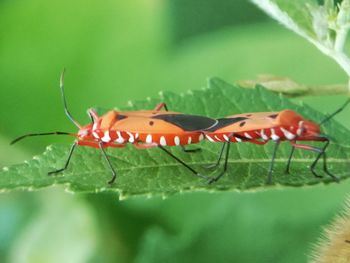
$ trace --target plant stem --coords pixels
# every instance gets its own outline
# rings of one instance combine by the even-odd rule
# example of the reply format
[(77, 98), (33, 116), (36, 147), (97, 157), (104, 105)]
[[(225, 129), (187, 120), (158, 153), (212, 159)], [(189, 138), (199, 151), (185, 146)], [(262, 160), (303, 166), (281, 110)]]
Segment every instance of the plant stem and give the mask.
[(283, 78), (274, 76), (267, 76), (261, 75), (255, 80), (244, 80), (237, 83), (242, 87), (247, 88), (253, 88), (257, 85), (261, 85), (268, 90), (279, 93), (289, 97), (305, 96), (324, 95), (349, 95), (348, 84), (317, 85), (305, 85), (299, 84), (287, 78)]
[(336, 31), (336, 37), (334, 45), (334, 50), (337, 52), (343, 52), (343, 50), (346, 40), (348, 32), (348, 28), (340, 28), (340, 29)]

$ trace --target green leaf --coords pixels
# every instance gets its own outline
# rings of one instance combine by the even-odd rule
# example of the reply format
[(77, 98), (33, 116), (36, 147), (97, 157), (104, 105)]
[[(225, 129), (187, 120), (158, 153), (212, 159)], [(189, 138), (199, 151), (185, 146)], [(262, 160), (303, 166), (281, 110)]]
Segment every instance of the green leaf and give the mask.
[(297, 0), (293, 1), (283, 0), (252, 0), (253, 4), (254, 3), (272, 17), (280, 22), (288, 28), (305, 37), (316, 38), (317, 35), (315, 31), (314, 22), (314, 17), (310, 7), (317, 7), (319, 3), (315, 0)]
[(331, 0), (322, 1), (312, 0), (296, 0), (292, 1), (286, 0), (250, 0), (269, 15), (294, 32), (303, 37), (316, 46), (322, 52), (336, 61), (346, 73), (350, 77), (350, 60), (348, 56), (344, 51), (344, 48), (350, 26), (350, 0), (344, 0), (337, 4), (337, 1)]
[[(168, 156), (159, 149), (139, 150), (130, 145), (121, 149), (107, 149), (118, 175), (116, 182), (111, 186), (106, 183), (111, 177), (111, 172), (99, 150), (85, 147), (78, 147), (72, 158), (70, 165), (64, 173), (54, 176), (47, 176), (47, 172), (63, 167), (69, 151), (69, 145), (52, 145), (42, 154), (25, 163), (5, 168), (0, 173), (0, 189), (9, 190), (18, 188), (25, 189), (35, 189), (59, 184), (64, 185), (71, 191), (82, 192), (117, 191), (123, 196), (144, 194), (148, 195), (159, 194), (168, 194), (186, 191), (209, 190), (249, 190), (259, 188), (266, 188), (266, 178), (274, 144), (272, 142), (264, 146), (242, 143), (232, 144), (227, 173), (221, 180), (216, 183), (209, 185), (202, 179), (192, 175), (188, 170)], [(261, 87), (254, 89), (243, 89), (237, 86), (233, 86), (219, 79), (215, 78), (209, 81), (208, 88), (190, 91), (186, 94), (178, 95), (171, 92), (162, 93), (160, 98), (130, 103), (130, 106), (123, 109), (151, 109), (161, 101), (165, 101), (171, 110), (214, 117), (220, 117), (243, 112), (276, 111), (288, 108), (296, 111), (318, 123), (324, 116), (306, 105), (296, 105), (289, 100), (268, 91)], [(291, 174), (287, 175), (284, 171), (290, 148), (289, 142), (284, 142), (280, 147), (276, 159), (273, 181), (274, 185), (295, 186), (310, 185), (322, 182), (333, 182), (328, 175), (321, 179), (313, 177), (308, 167), (315, 158), (315, 154), (297, 149), (291, 168)], [(333, 144), (327, 149), (329, 170), (343, 180), (350, 175), (349, 164), (349, 150), (350, 144), (349, 131), (334, 121), (329, 121), (323, 126), (323, 131), (343, 145)], [(198, 153), (183, 153), (180, 148), (168, 147), (172, 152), (201, 173), (213, 176), (219, 173), (223, 167), (214, 172), (206, 170), (203, 166), (214, 163), (222, 144), (218, 143), (203, 142), (198, 145), (203, 150)], [(322, 173), (322, 166), (320, 162), (318, 172)]]

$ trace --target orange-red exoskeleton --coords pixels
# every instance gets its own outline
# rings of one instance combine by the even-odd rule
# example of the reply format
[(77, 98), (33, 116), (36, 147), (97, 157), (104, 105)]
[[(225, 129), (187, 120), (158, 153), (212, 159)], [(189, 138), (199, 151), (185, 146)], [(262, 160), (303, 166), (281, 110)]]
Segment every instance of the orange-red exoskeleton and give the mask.
[[(278, 147), (281, 141), (289, 141), (292, 146), (292, 149), (287, 163), (286, 172), (289, 173), (290, 165), (295, 148), (319, 153), (310, 167), (311, 172), (317, 177), (322, 177), (315, 172), (315, 167), (322, 156), (324, 163), (323, 168), (324, 172), (330, 176), (335, 180), (338, 178), (328, 171), (326, 160), (326, 153), (325, 151), (329, 144), (329, 138), (320, 132), (320, 125), (332, 118), (336, 114), (343, 110), (350, 101), (350, 98), (346, 103), (335, 112), (326, 118), (319, 124), (306, 119), (297, 113), (291, 110), (285, 110), (278, 112), (266, 112), (246, 113), (234, 115), (218, 119), (217, 125), (205, 131), (205, 138), (212, 142), (224, 142), (224, 143), (216, 163), (210, 167), (215, 167), (219, 165), (221, 159), (226, 146), (224, 170), (220, 174), (209, 181), (210, 183), (219, 180), (227, 170), (227, 166), (230, 142), (248, 142), (261, 145), (265, 144), (270, 141), (276, 142), (269, 168), (267, 182), (271, 183), (272, 172), (275, 158)], [(324, 146), (320, 148), (302, 143), (296, 143), (299, 141), (318, 141), (325, 142)]]

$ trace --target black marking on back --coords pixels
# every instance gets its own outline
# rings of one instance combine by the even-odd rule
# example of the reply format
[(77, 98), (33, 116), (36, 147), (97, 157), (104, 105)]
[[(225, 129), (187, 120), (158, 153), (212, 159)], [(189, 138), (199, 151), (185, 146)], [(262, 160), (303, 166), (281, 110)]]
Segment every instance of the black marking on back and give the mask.
[(276, 117), (279, 115), (277, 114), (273, 114), (268, 116), (269, 118), (276, 119)]
[(232, 124), (248, 119), (249, 118), (243, 117), (235, 117), (233, 118), (223, 118), (217, 119), (218, 123), (214, 126), (207, 130), (205, 131), (209, 131), (213, 132), (221, 128), (223, 128)]
[(244, 121), (240, 123), (239, 126), (242, 127), (247, 123)]
[(193, 115), (179, 114), (162, 114), (153, 117), (151, 118), (156, 119), (163, 120), (179, 127), (185, 131), (192, 131), (205, 130), (213, 126), (217, 123), (217, 120), (210, 118), (202, 116)]
[(127, 118), (127, 116), (118, 114), (117, 113), (116, 120), (121, 120)]

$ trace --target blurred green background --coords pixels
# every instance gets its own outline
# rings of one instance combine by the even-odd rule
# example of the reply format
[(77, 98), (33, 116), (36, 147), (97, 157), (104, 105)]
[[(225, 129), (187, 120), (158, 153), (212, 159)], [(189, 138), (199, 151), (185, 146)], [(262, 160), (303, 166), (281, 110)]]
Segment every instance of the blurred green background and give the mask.
[[(69, 143), (67, 138), (46, 138), (30, 139), (10, 148), (8, 144), (11, 139), (26, 132), (60, 130), (75, 131), (73, 127), (64, 115), (58, 87), (58, 79), (63, 67), (67, 68), (65, 84), (70, 110), (79, 121), (87, 123), (86, 109), (92, 106), (114, 107), (123, 106), (130, 100), (154, 97), (162, 90), (184, 91), (204, 87), (207, 77), (218, 76), (230, 82), (253, 78), (260, 73), (270, 73), (291, 78), (304, 84), (322, 84), (345, 83), (347, 78), (340, 68), (332, 61), (324, 56), (310, 44), (277, 24), (247, 1), (209, 0), (185, 0), (87, 1), (1, 0), (0, 8), (0, 166), (18, 163), (40, 153), (52, 142)], [(149, 199), (140, 197), (118, 202), (117, 194), (68, 194), (59, 187), (33, 192), (1, 193), (0, 198), (0, 262), (226, 262), (306, 262), (314, 244), (321, 235), (322, 229), (340, 210), (348, 193), (349, 181), (339, 184), (303, 188), (272, 190), (254, 193), (202, 193), (180, 194), (163, 199), (159, 197)], [(300, 98), (323, 112), (333, 111), (345, 97), (327, 97)], [(345, 117), (350, 109), (336, 118), (350, 129), (350, 120)]]

